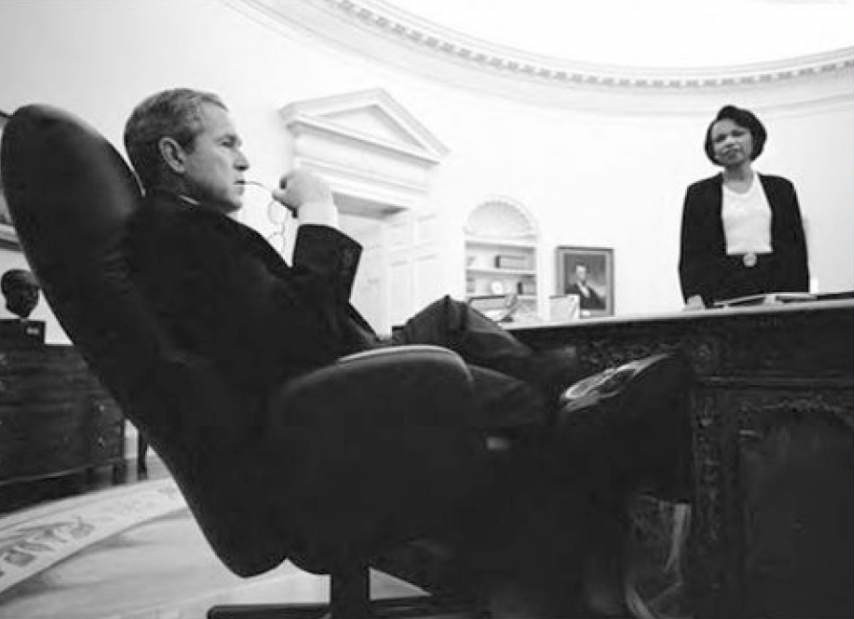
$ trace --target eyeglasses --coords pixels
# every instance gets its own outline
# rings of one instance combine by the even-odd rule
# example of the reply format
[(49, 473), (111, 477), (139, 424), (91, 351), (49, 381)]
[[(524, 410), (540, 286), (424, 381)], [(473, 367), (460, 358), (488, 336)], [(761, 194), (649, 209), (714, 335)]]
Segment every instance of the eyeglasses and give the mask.
[(277, 200), (274, 196), (272, 188), (262, 182), (254, 180), (242, 180), (243, 186), (252, 186), (260, 188), (267, 192), (269, 200), (265, 207), (268, 221), (272, 223), (275, 227), (274, 232), (266, 237), (269, 242), (281, 252), (285, 251), (286, 228), (289, 220), (293, 215), (293, 211)]

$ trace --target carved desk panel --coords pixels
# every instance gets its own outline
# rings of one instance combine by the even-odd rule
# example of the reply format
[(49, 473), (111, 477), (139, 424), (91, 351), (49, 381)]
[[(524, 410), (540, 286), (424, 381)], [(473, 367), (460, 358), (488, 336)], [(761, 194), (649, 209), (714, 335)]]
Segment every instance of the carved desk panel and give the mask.
[(807, 415), (831, 414), (854, 428), (854, 302), (849, 299), (784, 305), (720, 309), (668, 315), (591, 319), (563, 325), (541, 325), (511, 330), (519, 339), (538, 349), (574, 344), (591, 372), (654, 353), (681, 350), (689, 357), (697, 377), (690, 402), (694, 434), (693, 457), (695, 487), (690, 554), (692, 558), (689, 576), (696, 617), (730, 619), (741, 616), (745, 604), (744, 577), (746, 550), (739, 450), (741, 440), (755, 432), (760, 419), (788, 410)]
[(70, 346), (36, 344), (24, 347), (0, 346), (0, 498), (8, 485), (92, 470), (100, 466), (112, 465), (114, 480), (120, 479), (124, 472), (124, 418), (118, 406), (89, 368), (78, 352)]

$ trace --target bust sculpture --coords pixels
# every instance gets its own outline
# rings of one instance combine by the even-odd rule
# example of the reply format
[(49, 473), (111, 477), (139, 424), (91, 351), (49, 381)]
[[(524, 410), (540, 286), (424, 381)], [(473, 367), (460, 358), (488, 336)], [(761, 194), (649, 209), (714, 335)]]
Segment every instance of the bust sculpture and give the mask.
[(30, 271), (23, 269), (10, 269), (5, 272), (0, 280), (0, 289), (6, 300), (6, 308), (21, 319), (27, 319), (39, 301), (40, 287), (35, 277)]
[(0, 340), (4, 343), (23, 343), (44, 342), (44, 321), (29, 321), (30, 315), (38, 303), (40, 294), (40, 287), (34, 275), (28, 270), (15, 268), (6, 271), (0, 279), (0, 289), (6, 301), (6, 309), (15, 315), (17, 319), (0, 321)]

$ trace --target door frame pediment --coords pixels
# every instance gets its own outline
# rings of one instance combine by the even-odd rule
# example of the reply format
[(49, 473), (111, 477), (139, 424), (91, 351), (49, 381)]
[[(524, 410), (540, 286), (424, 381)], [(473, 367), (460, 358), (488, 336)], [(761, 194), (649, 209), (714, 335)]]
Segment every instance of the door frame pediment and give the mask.
[(433, 169), (450, 151), (409, 112), (383, 89), (377, 88), (293, 102), (281, 108), (280, 114), (293, 141), (294, 167), (308, 169), (322, 176), (340, 198), (342, 211), (380, 217), (402, 210), (425, 208)]

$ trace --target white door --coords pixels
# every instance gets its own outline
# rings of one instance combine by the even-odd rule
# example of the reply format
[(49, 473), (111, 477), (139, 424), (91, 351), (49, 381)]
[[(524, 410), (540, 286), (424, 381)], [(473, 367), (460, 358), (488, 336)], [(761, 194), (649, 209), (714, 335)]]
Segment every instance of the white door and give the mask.
[(436, 217), (434, 213), (418, 213), (407, 212), (390, 216), (387, 220), (387, 236), (389, 275), (390, 317), (392, 325), (401, 325), (414, 313), (448, 292), (449, 285), (443, 271)]
[(383, 222), (378, 219), (341, 213), (340, 218), (340, 226), (342, 231), (362, 245), (362, 252), (351, 295), (351, 303), (371, 325), (379, 335), (390, 333), (388, 309)]
[(443, 274), (441, 257), (437, 240), (436, 217), (431, 213), (418, 215), (408, 211), (377, 218), (342, 213), (340, 221), (342, 230), (362, 245), (363, 251), (351, 298), (353, 304), (379, 334), (389, 334), (393, 326), (401, 325), (414, 313), (448, 291), (448, 283)]

